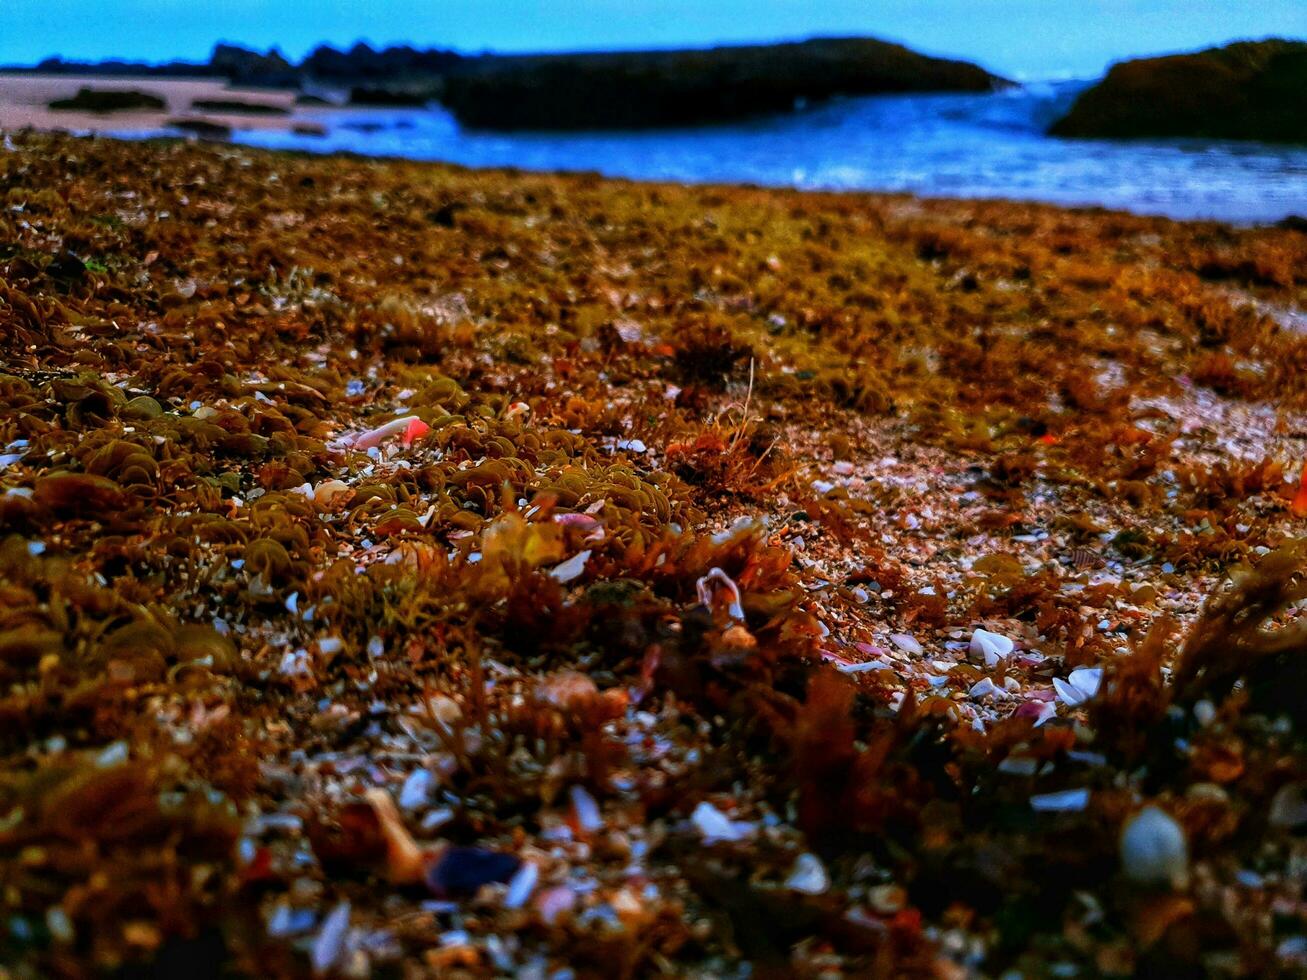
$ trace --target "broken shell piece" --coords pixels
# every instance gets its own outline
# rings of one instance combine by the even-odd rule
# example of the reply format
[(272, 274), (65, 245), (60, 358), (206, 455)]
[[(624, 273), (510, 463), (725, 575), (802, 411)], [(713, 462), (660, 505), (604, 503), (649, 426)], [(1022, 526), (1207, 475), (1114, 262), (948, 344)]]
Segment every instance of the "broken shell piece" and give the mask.
[(1089, 788), (1078, 788), (1043, 794), (1034, 795), (1030, 799), (1030, 803), (1033, 809), (1038, 812), (1077, 812), (1082, 811), (1087, 807), (1090, 796)]
[(572, 786), (569, 793), (577, 827), (587, 833), (595, 833), (603, 828), (604, 822), (598, 804), (590, 793), (580, 786)]
[(325, 974), (331, 971), (340, 960), (344, 952), (352, 905), (347, 901), (341, 901), (326, 918), (313, 941), (310, 957), (315, 974)]
[(529, 899), (535, 888), (539, 878), (539, 869), (533, 862), (525, 861), (509, 881), (503, 904), (505, 908), (514, 909), (523, 907)]
[(591, 555), (591, 550), (587, 549), (582, 551), (551, 569), (548, 575), (559, 582), (565, 584), (574, 580), (583, 574), (586, 563)]
[(1127, 821), (1121, 836), (1120, 851), (1123, 870), (1131, 880), (1143, 884), (1155, 884), (1181, 885), (1187, 876), (1188, 856), (1187, 842), (1184, 831), (1173, 817), (1156, 806), (1147, 806)]
[(969, 653), (974, 660), (983, 660), (986, 666), (993, 667), (1013, 652), (1015, 645), (1012, 640), (999, 634), (978, 627), (971, 636), (969, 647)]
[(731, 617), (741, 621), (745, 620), (739, 589), (735, 582), (719, 567), (713, 567), (707, 574), (697, 580), (696, 586), (698, 600), (704, 606), (710, 609), (714, 607), (715, 592), (719, 589), (729, 596), (728, 612)]
[(430, 857), (420, 847), (406, 828), (389, 793), (379, 787), (366, 790), (365, 798), (372, 807), (387, 849), (387, 868), (390, 880), (395, 884), (413, 884), (423, 880)]
[(312, 498), (316, 506), (321, 510), (329, 510), (340, 504), (353, 493), (352, 488), (342, 480), (335, 479), (321, 481), (312, 491)]
[(1079, 668), (1073, 670), (1066, 681), (1058, 678), (1053, 678), (1053, 684), (1059, 698), (1068, 706), (1075, 707), (1085, 703), (1096, 696), (1100, 687), (1103, 673), (1102, 668)]
[(830, 888), (829, 876), (820, 858), (810, 853), (802, 853), (796, 860), (792, 871), (785, 884), (791, 890), (812, 895), (822, 894)]
[(747, 839), (753, 835), (757, 829), (755, 824), (743, 821), (734, 821), (710, 803), (703, 801), (697, 805), (691, 816), (691, 820), (702, 836), (706, 844), (728, 841), (739, 841)]
[(403, 445), (408, 446), (429, 432), (431, 428), (417, 416), (405, 416), (393, 420), (375, 428), (356, 435), (343, 437), (341, 443), (358, 450), (365, 450), (378, 447), (383, 443), (397, 436), (401, 438)]

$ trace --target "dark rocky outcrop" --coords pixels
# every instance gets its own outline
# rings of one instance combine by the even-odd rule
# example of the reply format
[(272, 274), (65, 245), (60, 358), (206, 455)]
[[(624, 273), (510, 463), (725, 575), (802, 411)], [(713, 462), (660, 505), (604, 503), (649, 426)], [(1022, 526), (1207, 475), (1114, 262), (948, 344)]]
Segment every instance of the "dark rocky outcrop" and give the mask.
[(356, 86), (350, 90), (349, 104), (357, 106), (384, 107), (390, 108), (399, 107), (423, 107), (430, 101), (430, 94), (399, 88)]
[(1080, 95), (1068, 114), (1052, 126), (1049, 133), (1057, 136), (1119, 138), (1154, 137), (1186, 137), (1307, 143), (1307, 43), (1274, 39), (1256, 42), (1240, 42), (1195, 53), (1134, 60), (1114, 65), (1103, 80)]
[(138, 110), (157, 111), (166, 108), (166, 101), (158, 96), (138, 90), (114, 90), (100, 89), (84, 86), (78, 89), (77, 95), (70, 98), (55, 100), (49, 103), (49, 108), (54, 110), (83, 111), (97, 113)]
[(229, 139), (232, 134), (232, 128), (226, 124), (207, 119), (179, 117), (168, 119), (165, 125), (170, 128), (179, 130), (196, 136), (202, 139), (217, 140)]
[(495, 129), (543, 129), (646, 128), (716, 122), (791, 110), (798, 104), (844, 95), (920, 91), (985, 91), (1006, 83), (974, 64), (925, 56), (900, 45), (867, 38), (826, 38), (785, 44), (723, 47), (708, 49), (483, 57), (466, 63), (445, 78), (441, 99), (466, 126)]
[(264, 102), (254, 102), (232, 99), (196, 99), (191, 102), (191, 108), (196, 111), (244, 115), (289, 115), (289, 110), (285, 107)]
[(370, 82), (439, 77), (457, 68), (467, 59), (455, 52), (443, 49), (416, 49), (406, 45), (389, 47), (378, 51), (361, 41), (345, 52), (326, 45), (319, 46), (304, 59), (299, 68), (304, 76), (325, 81), (346, 82)]
[(295, 87), (299, 84), (300, 72), (274, 47), (264, 54), (233, 44), (219, 43), (214, 48), (209, 61), (209, 67), (213, 73), (227, 78), (234, 84), (253, 85), (269, 87)]

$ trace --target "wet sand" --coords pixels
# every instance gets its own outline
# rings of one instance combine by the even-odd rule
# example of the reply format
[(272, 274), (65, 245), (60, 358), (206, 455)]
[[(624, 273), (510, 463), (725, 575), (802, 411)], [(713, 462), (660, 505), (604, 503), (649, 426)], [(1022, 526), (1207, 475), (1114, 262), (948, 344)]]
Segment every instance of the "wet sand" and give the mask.
[[(165, 130), (169, 119), (183, 118), (225, 125), (232, 129), (289, 130), (296, 126), (317, 124), (322, 107), (296, 107), (294, 91), (235, 87), (218, 77), (213, 79), (34, 75), (22, 73), (0, 73), (0, 130), (34, 129), (64, 130), (76, 133), (122, 134)], [(166, 100), (166, 110), (135, 110), (100, 113), (49, 109), (51, 101), (73, 97), (83, 87), (106, 91), (137, 90)], [(272, 106), (288, 111), (286, 115), (268, 115), (194, 110), (191, 105), (198, 100), (232, 100)]]

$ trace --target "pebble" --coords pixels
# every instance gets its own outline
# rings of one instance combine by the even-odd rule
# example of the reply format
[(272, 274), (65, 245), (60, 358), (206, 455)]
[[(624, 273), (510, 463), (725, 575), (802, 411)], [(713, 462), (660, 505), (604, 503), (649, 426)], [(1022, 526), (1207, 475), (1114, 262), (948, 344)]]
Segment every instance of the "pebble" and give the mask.
[(1147, 806), (1128, 820), (1121, 835), (1120, 852), (1122, 867), (1127, 877), (1140, 884), (1162, 884), (1179, 885), (1187, 875), (1188, 863), (1187, 841), (1183, 830), (1173, 817), (1156, 806)]

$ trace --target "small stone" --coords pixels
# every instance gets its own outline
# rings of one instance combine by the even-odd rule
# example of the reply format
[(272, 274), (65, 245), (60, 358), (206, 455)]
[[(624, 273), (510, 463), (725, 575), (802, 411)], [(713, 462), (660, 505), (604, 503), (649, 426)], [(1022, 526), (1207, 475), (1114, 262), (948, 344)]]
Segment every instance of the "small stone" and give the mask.
[(1128, 820), (1121, 835), (1120, 852), (1123, 870), (1131, 880), (1141, 884), (1159, 884), (1180, 885), (1187, 875), (1188, 856), (1187, 841), (1183, 830), (1173, 817), (1156, 806), (1147, 806)]

